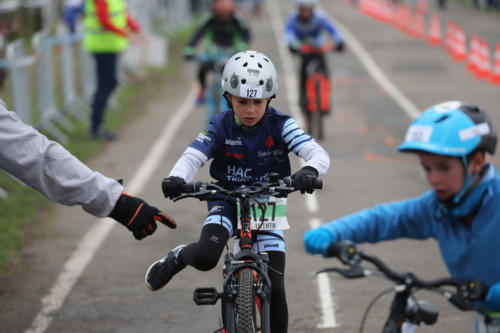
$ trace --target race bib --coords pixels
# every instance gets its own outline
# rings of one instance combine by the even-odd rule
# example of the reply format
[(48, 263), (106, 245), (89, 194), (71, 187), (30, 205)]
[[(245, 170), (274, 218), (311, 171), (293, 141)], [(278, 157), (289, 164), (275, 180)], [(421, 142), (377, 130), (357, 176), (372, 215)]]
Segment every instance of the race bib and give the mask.
[[(254, 230), (284, 230), (290, 228), (286, 216), (287, 198), (278, 198), (271, 196), (263, 196), (256, 199), (262, 204), (258, 205), (253, 199), (250, 205), (251, 229)], [(238, 199), (237, 204), (238, 229), (241, 229), (240, 214), (240, 202)]]
[(262, 98), (262, 86), (256, 85), (242, 84), (240, 87), (240, 95), (238, 96), (245, 98), (258, 99)]

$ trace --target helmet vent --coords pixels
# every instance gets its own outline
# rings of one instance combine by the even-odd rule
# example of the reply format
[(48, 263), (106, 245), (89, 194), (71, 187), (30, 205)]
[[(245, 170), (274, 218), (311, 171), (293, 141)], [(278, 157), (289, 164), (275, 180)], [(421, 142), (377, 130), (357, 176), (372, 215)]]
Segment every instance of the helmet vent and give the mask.
[(246, 84), (246, 79), (242, 79), (241, 82), (242, 84)]
[(249, 62), (245, 62), (243, 65), (243, 67), (247, 67), (248, 63)]
[(239, 56), (234, 59), (237, 60), (241, 59), (241, 57)]
[(450, 116), (448, 115), (444, 115), (435, 121), (437, 122), (435, 123), (439, 123), (449, 118)]
[(252, 55), (249, 56), (252, 57), (252, 58), (256, 56), (252, 54)]
[(261, 79), (259, 82), (259, 85), (263, 85), (264, 83), (263, 79), (262, 81)]
[(266, 62), (270, 62), (267, 58), (263, 58)]
[(261, 68), (263, 67), (262, 64), (258, 63), (258, 67)]

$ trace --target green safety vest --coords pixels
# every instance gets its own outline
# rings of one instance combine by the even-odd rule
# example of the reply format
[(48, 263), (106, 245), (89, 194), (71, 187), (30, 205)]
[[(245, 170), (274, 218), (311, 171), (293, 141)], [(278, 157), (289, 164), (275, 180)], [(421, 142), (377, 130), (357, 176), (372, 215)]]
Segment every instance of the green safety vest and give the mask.
[[(122, 36), (112, 31), (105, 30), (101, 24), (96, 14), (96, 10), (94, 0), (85, 0), (85, 5), (84, 22), (85, 32), (83, 41), (84, 47), (87, 51), (96, 53), (103, 52), (122, 52), (128, 45), (128, 38)], [(127, 25), (127, 15), (126, 11), (125, 0), (105, 0), (107, 3), (110, 20), (114, 25), (120, 29), (126, 29)]]

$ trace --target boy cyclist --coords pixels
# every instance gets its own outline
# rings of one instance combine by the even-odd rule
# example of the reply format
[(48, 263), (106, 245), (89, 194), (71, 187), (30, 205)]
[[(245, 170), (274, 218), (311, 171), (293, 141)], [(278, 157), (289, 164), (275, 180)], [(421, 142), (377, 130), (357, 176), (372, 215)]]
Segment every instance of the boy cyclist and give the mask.
[(485, 153), (495, 154), (497, 135), (489, 116), (479, 107), (458, 102), (447, 102), (433, 106), (413, 121), (408, 130), (404, 142), (399, 146), (398, 151), (416, 153), (432, 189), (419, 197), (380, 205), (343, 217), (306, 232), (304, 242), (306, 250), (313, 254), (325, 254), (331, 243), (347, 240), (357, 243), (382, 241), (404, 237), (416, 239), (425, 239), (431, 237), (437, 239), (442, 255), (451, 276), (456, 279), (480, 279), (490, 287), (485, 300), (481, 305), (488, 311), (497, 311), (495, 323), (486, 330), (482, 320), (476, 320), (477, 332), (500, 332), (500, 260), (493, 259), (500, 250), (500, 177), (495, 166), (485, 162)]
[[(325, 44), (324, 34), (328, 34), (335, 43), (336, 51), (342, 52), (344, 48), (344, 44), (343, 37), (324, 12), (316, 8), (316, 0), (296, 0), (297, 9), (292, 12), (287, 19), (285, 31), (285, 40), (291, 52), (296, 54), (301, 48), (302, 44), (307, 43), (315, 47), (319, 47)], [(305, 89), (306, 83), (306, 68), (313, 57), (302, 57), (302, 61), (300, 69), (300, 83), (299, 87), (300, 97), (300, 103), (303, 111), (307, 110), (306, 103)], [(328, 78), (328, 69), (323, 54), (319, 54), (318, 57), (323, 72)]]
[[(240, 17), (235, 14), (235, 5), (233, 0), (213, 0), (211, 12), (205, 16), (202, 22), (193, 35), (184, 50), (184, 57), (189, 60), (194, 56), (195, 46), (204, 38), (204, 52), (212, 56), (217, 56), (218, 48), (223, 49), (229, 49), (235, 52), (246, 50), (250, 39), (250, 32), (248, 26)], [(212, 66), (211, 62), (207, 61), (200, 64), (198, 72), (198, 80), (200, 85), (200, 89), (196, 100), (196, 104), (200, 104), (204, 102), (204, 94), (206, 86), (206, 75), (211, 70)]]
[[(225, 187), (230, 189), (260, 181), (268, 181), (269, 172), (277, 172), (280, 178), (291, 175), (288, 153), (293, 152), (306, 161), (305, 166), (293, 175), (296, 187), (309, 193), (314, 190), (313, 184), (315, 179), (327, 171), (330, 161), (327, 152), (297, 126), (293, 118), (276, 110), (268, 105), (277, 92), (277, 74), (274, 66), (268, 57), (255, 51), (238, 52), (228, 60), (223, 72), (223, 92), (231, 109), (215, 116), (202, 133), (191, 143), (162, 184), (164, 194), (172, 198), (180, 194), (184, 183), (192, 181), (199, 168), (210, 159), (213, 159), (210, 168), (210, 175)], [(152, 290), (159, 290), (176, 274), (188, 265), (203, 271), (209, 270), (215, 267), (229, 238), (234, 235), (237, 228), (236, 203), (229, 200), (208, 202), (208, 215), (204, 222), (199, 241), (188, 245), (181, 245), (170, 251), (166, 257), (154, 263), (146, 272), (146, 284)], [(288, 313), (284, 287), (285, 243), (282, 229), (257, 234), (254, 250), (259, 251), (269, 248), (274, 249), (268, 252), (270, 269), (269, 274), (272, 286), (271, 301), (271, 332), (276, 333), (287, 332), (288, 322)]]

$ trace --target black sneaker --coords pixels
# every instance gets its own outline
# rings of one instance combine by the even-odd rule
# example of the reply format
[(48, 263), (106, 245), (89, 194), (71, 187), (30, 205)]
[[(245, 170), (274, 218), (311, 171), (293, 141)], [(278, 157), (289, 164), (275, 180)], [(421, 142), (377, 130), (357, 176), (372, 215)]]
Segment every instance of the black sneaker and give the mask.
[(153, 263), (148, 269), (145, 276), (145, 282), (148, 288), (153, 291), (159, 290), (169, 282), (173, 276), (179, 272), (186, 267), (186, 264), (178, 262), (177, 258), (179, 253), (186, 245), (180, 245), (169, 252), (167, 256)]

